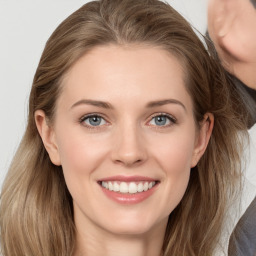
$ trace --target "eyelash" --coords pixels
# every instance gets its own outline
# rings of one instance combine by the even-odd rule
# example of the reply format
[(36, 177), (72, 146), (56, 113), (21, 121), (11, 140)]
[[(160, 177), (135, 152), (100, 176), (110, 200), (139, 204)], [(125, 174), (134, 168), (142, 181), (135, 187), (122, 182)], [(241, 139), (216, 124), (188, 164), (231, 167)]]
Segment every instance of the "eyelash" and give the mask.
[(163, 125), (164, 126), (158, 125), (160, 126), (156, 125), (149, 125), (152, 126), (157, 129), (162, 129), (167, 128), (177, 123), (177, 119), (170, 115), (166, 113), (156, 113), (152, 115), (151, 115), (148, 122), (149, 122), (155, 118), (158, 117), (164, 117), (168, 119), (170, 123), (171, 124)]
[(101, 114), (96, 113), (92, 113), (92, 114), (85, 115), (83, 116), (79, 119), (79, 123), (86, 127), (86, 128), (93, 129), (98, 129), (102, 128), (101, 126), (97, 126), (89, 125), (85, 123), (85, 120), (91, 118), (91, 117), (95, 117), (102, 118), (108, 125), (108, 121), (106, 121), (106, 118)]
[[(172, 116), (166, 113), (156, 113), (152, 115), (151, 115), (149, 119), (150, 120), (146, 122), (148, 123), (151, 122), (154, 118), (159, 117), (164, 117), (168, 119), (170, 123), (171, 124), (163, 125), (164, 126), (158, 125), (153, 125), (149, 124), (149, 126), (150, 126), (157, 129), (161, 129), (169, 127), (177, 123), (177, 119)], [(83, 116), (79, 119), (79, 123), (90, 129), (101, 129), (103, 125), (95, 126), (86, 124), (85, 121), (85, 120), (91, 118), (89, 117), (93, 117), (102, 118), (106, 123), (104, 126), (109, 124), (105, 117), (101, 114), (95, 113), (91, 113), (93, 114), (90, 114)]]

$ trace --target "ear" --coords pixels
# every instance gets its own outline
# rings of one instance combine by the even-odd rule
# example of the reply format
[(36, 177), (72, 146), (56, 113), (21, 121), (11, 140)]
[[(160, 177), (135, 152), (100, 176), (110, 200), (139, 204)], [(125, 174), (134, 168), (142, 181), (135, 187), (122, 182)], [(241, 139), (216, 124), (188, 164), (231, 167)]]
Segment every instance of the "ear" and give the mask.
[(34, 116), (37, 128), (43, 142), (44, 146), (48, 153), (52, 163), (59, 166), (61, 163), (58, 148), (56, 141), (55, 133), (54, 132), (53, 127), (52, 127), (48, 124), (47, 119), (43, 110), (37, 110)]
[(256, 77), (255, 73), (256, 67), (256, 35), (255, 31), (256, 21), (256, 10), (250, 0), (209, 0), (208, 11), (208, 29), (210, 37), (213, 41), (224, 68), (245, 83), (248, 87), (256, 88)]
[[(223, 51), (235, 60), (248, 61), (255, 50), (255, 41), (252, 35), (255, 34), (255, 9), (250, 1), (251, 0), (209, 0), (208, 11), (208, 27), (210, 36), (214, 42), (216, 46), (216, 48), (220, 47)], [(250, 44), (254, 45), (254, 49), (250, 49)]]
[(226, 17), (223, 19), (225, 24), (220, 27), (222, 27), (218, 38), (220, 46), (231, 56), (237, 61), (246, 62), (255, 62), (255, 51), (256, 47), (255, 40), (255, 34), (256, 16), (256, 12), (250, 0), (223, 0), (223, 2), (229, 2), (226, 12)]
[(236, 16), (238, 1), (236, 0), (211, 0), (209, 1), (208, 10), (208, 21), (211, 32), (211, 34), (213, 34), (219, 39), (226, 35), (230, 30)]
[(191, 167), (191, 168), (196, 166), (198, 162), (204, 153), (206, 149), (211, 136), (214, 124), (214, 118), (213, 114), (209, 113), (205, 113), (203, 121), (200, 124), (200, 129), (199, 129), (197, 137), (195, 141), (195, 146), (192, 158)]

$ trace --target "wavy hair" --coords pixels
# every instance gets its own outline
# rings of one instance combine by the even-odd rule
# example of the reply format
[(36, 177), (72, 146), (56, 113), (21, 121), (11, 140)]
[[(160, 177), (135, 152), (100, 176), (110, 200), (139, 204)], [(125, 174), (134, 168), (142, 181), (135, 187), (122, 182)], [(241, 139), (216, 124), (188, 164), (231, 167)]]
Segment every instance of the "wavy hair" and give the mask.
[(233, 194), (240, 176), (240, 159), (242, 138), (241, 134), (245, 131), (247, 114), (241, 102), (239, 94), (233, 86), (212, 50), (212, 46), (205, 47), (186, 20), (169, 5), (157, 0), (103, 0), (89, 2), (72, 14), (58, 26), (47, 42), (35, 74), (30, 95), (28, 121), (26, 131), (9, 169), (1, 194), (0, 219), (2, 256), (71, 256), (75, 245), (76, 234), (73, 216), (72, 198), (66, 186), (61, 167), (52, 164), (42, 142), (36, 127), (34, 116), (36, 110), (42, 109), (51, 122), (54, 118), (56, 101), (61, 93), (61, 83), (64, 76), (79, 58), (95, 47), (108, 44), (123, 45), (136, 44), (157, 46), (176, 56), (184, 68), (186, 89), (192, 97), (195, 121), (200, 127), (200, 122), (206, 112), (214, 113), (215, 121), (214, 129), (207, 150), (196, 167), (191, 170), (191, 177), (184, 197), (170, 215), (162, 249), (162, 255), (197, 256), (212, 255), (219, 238), (228, 201)]

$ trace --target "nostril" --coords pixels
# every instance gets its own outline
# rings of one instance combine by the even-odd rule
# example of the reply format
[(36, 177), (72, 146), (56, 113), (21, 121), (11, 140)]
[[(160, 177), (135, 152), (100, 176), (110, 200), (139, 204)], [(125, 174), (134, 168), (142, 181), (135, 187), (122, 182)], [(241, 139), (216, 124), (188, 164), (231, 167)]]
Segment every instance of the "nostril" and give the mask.
[(112, 148), (111, 149), (111, 155), (112, 161), (116, 163), (121, 164), (121, 163), (128, 166), (136, 164), (136, 165), (140, 164), (146, 160), (147, 158), (147, 151), (145, 146), (145, 142), (143, 140), (143, 136), (141, 136), (136, 132), (135, 128), (131, 128), (131, 125), (128, 129), (129, 130), (122, 131), (124, 136), (120, 136), (116, 137), (115, 143), (114, 143)]
[(144, 161), (141, 159), (133, 160), (129, 159), (131, 160), (124, 159), (120, 160), (121, 159), (117, 159), (116, 158), (115, 163), (124, 165), (129, 166), (131, 166), (142, 163)]

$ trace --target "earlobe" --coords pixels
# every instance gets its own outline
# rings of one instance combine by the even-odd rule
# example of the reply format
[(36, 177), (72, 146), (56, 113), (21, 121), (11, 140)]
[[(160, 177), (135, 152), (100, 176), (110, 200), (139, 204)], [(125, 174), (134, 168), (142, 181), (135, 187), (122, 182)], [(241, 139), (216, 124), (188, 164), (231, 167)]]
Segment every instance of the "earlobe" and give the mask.
[(214, 124), (214, 118), (213, 114), (209, 113), (204, 114), (204, 118), (200, 125), (200, 129), (196, 140), (195, 142), (195, 146), (192, 158), (191, 167), (191, 168), (195, 167), (204, 153), (206, 149), (211, 136)]
[(59, 166), (61, 163), (58, 148), (56, 141), (55, 134), (53, 128), (49, 125), (47, 121), (47, 117), (45, 115), (44, 111), (40, 110), (37, 110), (34, 116), (37, 128), (43, 142), (44, 146), (48, 153), (52, 163)]

